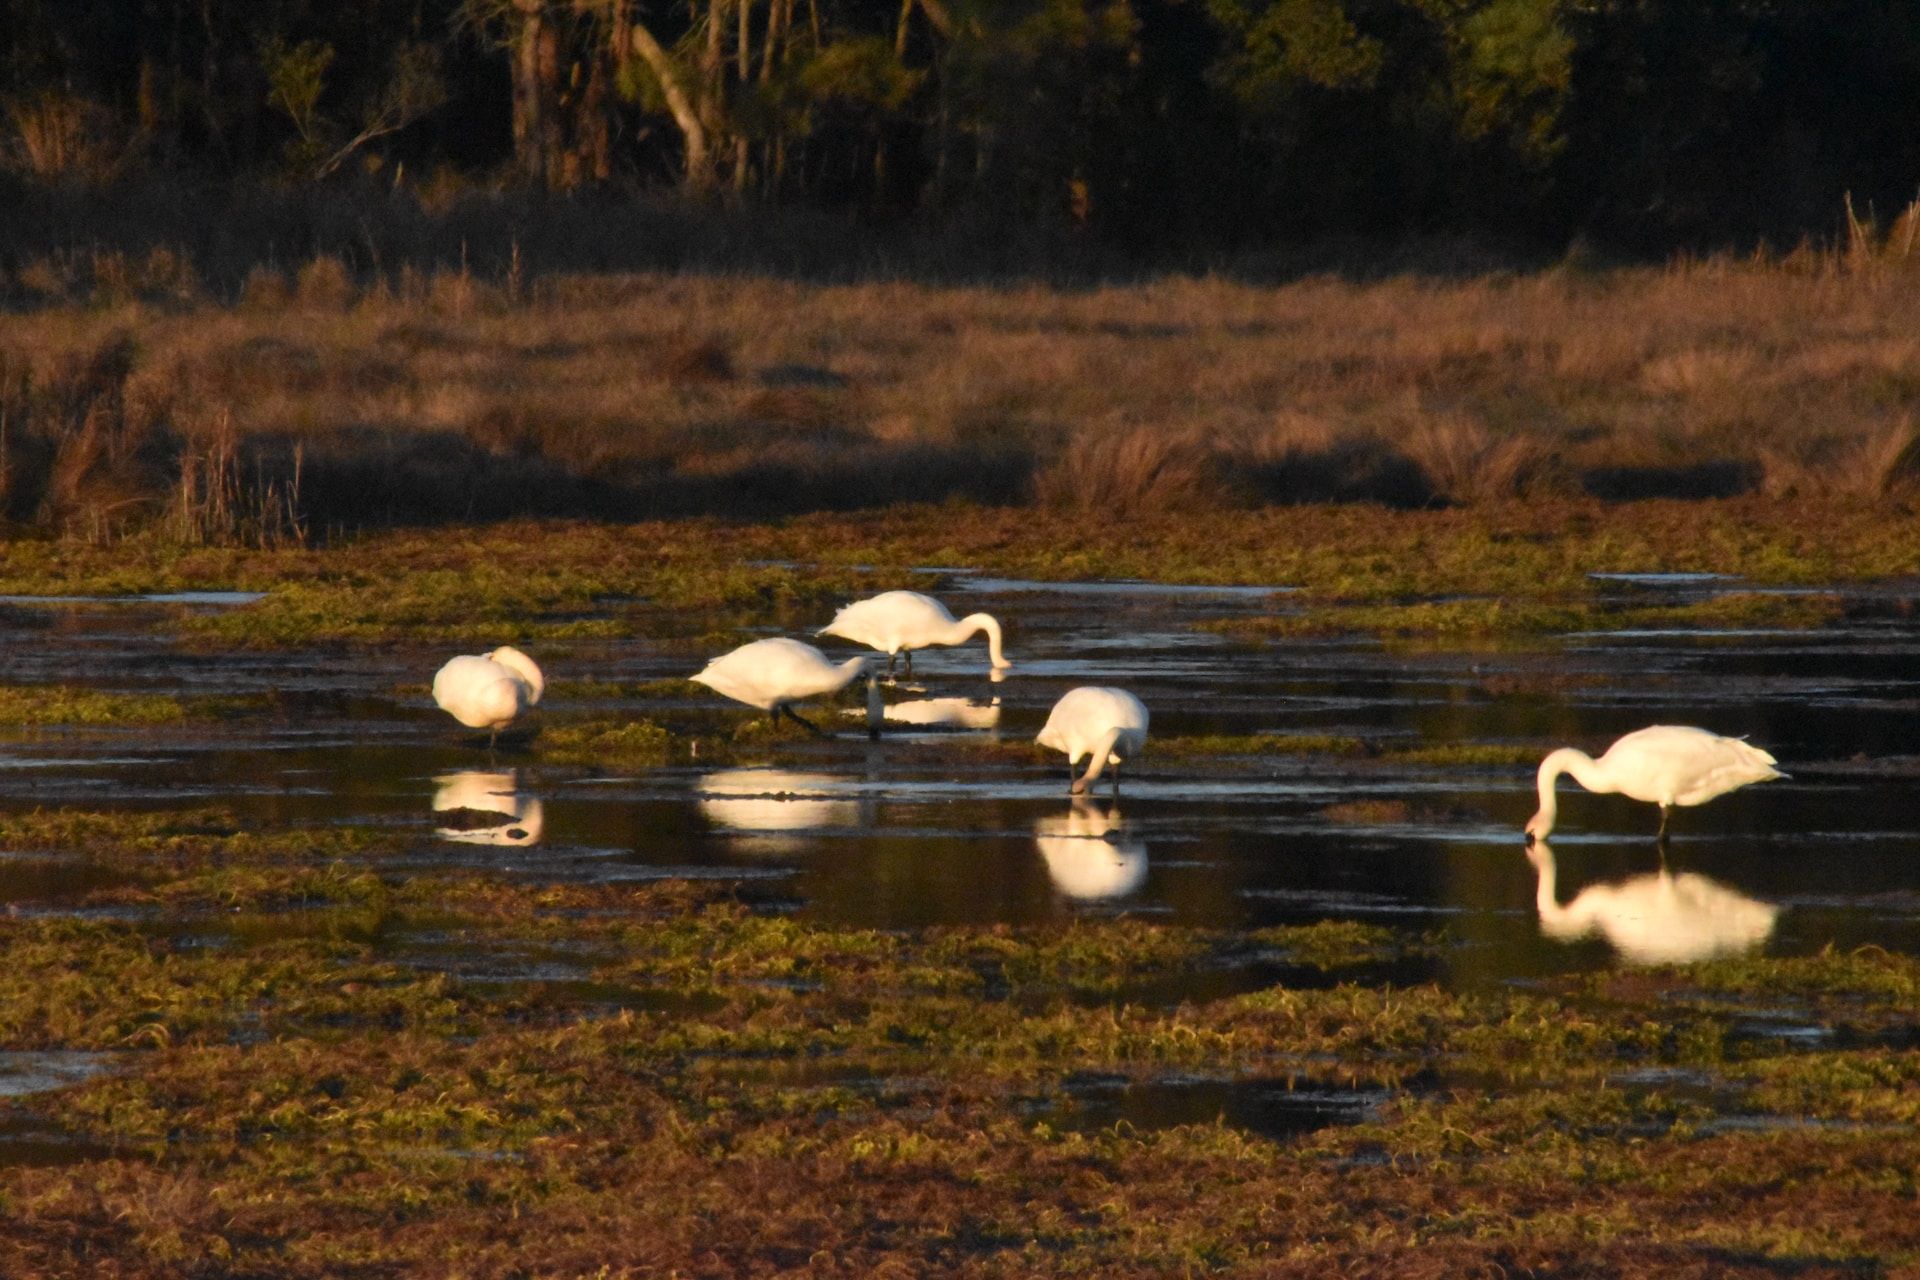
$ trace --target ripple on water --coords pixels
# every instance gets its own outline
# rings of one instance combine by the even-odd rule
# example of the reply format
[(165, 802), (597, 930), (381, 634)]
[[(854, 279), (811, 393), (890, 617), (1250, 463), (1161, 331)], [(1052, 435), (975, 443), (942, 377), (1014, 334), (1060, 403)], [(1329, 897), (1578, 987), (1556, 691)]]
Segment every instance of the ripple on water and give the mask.
[(0, 1051), (0, 1097), (20, 1097), (54, 1090), (78, 1083), (111, 1069), (113, 1055), (96, 1052), (70, 1051)]
[[(0, 1098), (20, 1099), (68, 1087), (113, 1069), (115, 1055), (95, 1052), (67, 1051), (0, 1052)], [(23, 1111), (0, 1112), (0, 1167), (57, 1165), (98, 1158), (112, 1153), (108, 1147), (56, 1129), (38, 1117)]]

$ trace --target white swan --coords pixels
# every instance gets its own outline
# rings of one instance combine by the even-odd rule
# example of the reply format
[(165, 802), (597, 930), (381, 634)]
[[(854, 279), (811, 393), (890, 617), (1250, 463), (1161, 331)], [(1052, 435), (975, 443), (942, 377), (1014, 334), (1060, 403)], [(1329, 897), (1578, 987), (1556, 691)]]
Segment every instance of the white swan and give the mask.
[(543, 833), (543, 806), (537, 797), (519, 795), (514, 772), (463, 771), (434, 778), (437, 788), (431, 804), (437, 818), (458, 812), (474, 816), (462, 820), (461, 825), (443, 825), (436, 828), (437, 836), (453, 842), (498, 846), (523, 846), (538, 843)]
[(538, 704), (545, 688), (541, 669), (526, 654), (510, 646), (502, 646), (485, 655), (463, 655), (452, 658), (438, 670), (431, 690), (436, 704), (468, 728), (488, 730), (491, 742), (530, 708)]
[(1069, 691), (1056, 704), (1036, 741), (1042, 746), (1066, 753), (1070, 779), (1080, 757), (1092, 757), (1085, 775), (1071, 781), (1070, 792), (1082, 794), (1109, 764), (1115, 766), (1113, 789), (1117, 795), (1119, 779), (1118, 766), (1143, 750), (1148, 733), (1149, 712), (1136, 696), (1121, 689), (1102, 687), (1082, 687)]
[(868, 669), (872, 660), (863, 656), (835, 665), (813, 646), (787, 638), (770, 638), (749, 643), (713, 660), (690, 679), (732, 699), (766, 711), (776, 723), (782, 713), (816, 735), (823, 736), (821, 729), (794, 713), (790, 704), (795, 700), (836, 693), (864, 673), (868, 675), (867, 706), (869, 736), (877, 739), (885, 710), (876, 679)]
[(960, 645), (982, 630), (987, 635), (991, 668), (997, 671), (1011, 666), (1002, 653), (1002, 632), (999, 622), (987, 613), (975, 613), (958, 620), (937, 600), (918, 592), (895, 589), (840, 608), (831, 622), (816, 633), (841, 637), (888, 654), (887, 675), (892, 673), (896, 656), (906, 653), (906, 675), (912, 676), (912, 650), (922, 647)]
[(1570, 773), (1588, 791), (1620, 794), (1661, 806), (1660, 838), (1664, 840), (1673, 806), (1696, 806), (1746, 785), (1787, 776), (1774, 769), (1774, 756), (1741, 740), (1686, 726), (1653, 726), (1621, 736), (1598, 761), (1577, 749), (1563, 748), (1550, 753), (1539, 766), (1537, 777), (1539, 810), (1524, 827), (1529, 839), (1544, 839), (1553, 829), (1557, 813), (1554, 785), (1560, 773)]
[(1549, 843), (1539, 839), (1528, 846), (1527, 853), (1538, 873), (1537, 906), (1542, 933), (1568, 943), (1598, 933), (1629, 963), (1646, 965), (1677, 964), (1744, 953), (1763, 942), (1772, 932), (1781, 908), (1752, 898), (1699, 874), (1671, 875), (1666, 869), (1617, 882), (1590, 885), (1563, 907), (1556, 899), (1556, 866)]
[(1035, 842), (1045, 862), (1050, 878), (1060, 892), (1075, 899), (1092, 900), (1119, 897), (1135, 892), (1147, 878), (1148, 856), (1144, 841), (1126, 836), (1117, 806), (1103, 808), (1084, 797), (1076, 797), (1068, 814), (1042, 817), (1035, 823)]

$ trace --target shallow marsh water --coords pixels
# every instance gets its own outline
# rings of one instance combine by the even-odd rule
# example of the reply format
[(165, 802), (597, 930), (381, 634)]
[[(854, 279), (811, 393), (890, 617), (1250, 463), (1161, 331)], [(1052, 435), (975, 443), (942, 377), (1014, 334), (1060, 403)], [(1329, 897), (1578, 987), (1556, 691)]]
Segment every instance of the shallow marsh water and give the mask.
[[(1919, 625), (1903, 607), (1857, 609), (1861, 619), (1817, 630), (1592, 632), (1463, 645), (1340, 637), (1248, 645), (1194, 625), (1204, 620), (1300, 608), (1283, 590), (1025, 583), (953, 572), (942, 590), (958, 611), (991, 610), (1006, 620), (1013, 670), (991, 681), (980, 648), (926, 651), (888, 693), (891, 732), (872, 744), (849, 718), (829, 741), (779, 743), (780, 766), (601, 768), (543, 764), (537, 745), (488, 749), (460, 736), (423, 694), (439, 655), (404, 650), (205, 653), (157, 638), (160, 611), (244, 606), (217, 596), (120, 602), (8, 600), (0, 680), (179, 695), (258, 697), (255, 709), (188, 727), (20, 734), (0, 743), (0, 808), (228, 809), (249, 825), (345, 824), (413, 834), (411, 867), (461, 866), (554, 880), (734, 879), (761, 882), (797, 911), (828, 922), (876, 927), (1037, 922), (1113, 912), (1234, 930), (1339, 918), (1434, 934), (1441, 942), (1378, 977), (1466, 988), (1579, 969), (1747, 952), (1808, 953), (1831, 944), (1920, 951)], [(1553, 908), (1537, 909), (1542, 868), (1524, 852), (1519, 828), (1534, 806), (1531, 758), (1560, 743), (1592, 748), (1648, 722), (1696, 723), (1767, 745), (1793, 777), (1678, 813), (1664, 871), (1652, 837), (1654, 810), (1619, 798), (1566, 793), (1552, 851)], [(1155, 743), (1213, 735), (1273, 735), (1366, 744), (1363, 751), (1156, 752), (1122, 770), (1121, 797), (1068, 801), (1064, 766), (1018, 750), (968, 750), (966, 739), (1028, 742), (1058, 694), (1077, 683), (1123, 684), (1151, 706)], [(550, 678), (641, 684), (685, 675), (699, 661), (636, 639), (543, 655)], [(2, 897), (17, 909), (54, 912), (107, 877), (78, 851), (13, 851)], [(1740, 584), (1708, 575), (1617, 575), (1601, 588), (1635, 602), (1690, 602)], [(546, 715), (644, 715), (701, 702), (553, 699)], [(1407, 751), (1466, 744), (1513, 755), (1511, 764), (1433, 764), (1397, 759)], [(1258, 965), (1237, 976), (1200, 972), (1166, 1001), (1272, 980)], [(1649, 952), (1615, 916), (1624, 910), (1683, 940)], [(470, 957), (457, 967), (497, 971), (499, 958)], [(1875, 588), (1861, 597), (1900, 601), (1899, 589)]]

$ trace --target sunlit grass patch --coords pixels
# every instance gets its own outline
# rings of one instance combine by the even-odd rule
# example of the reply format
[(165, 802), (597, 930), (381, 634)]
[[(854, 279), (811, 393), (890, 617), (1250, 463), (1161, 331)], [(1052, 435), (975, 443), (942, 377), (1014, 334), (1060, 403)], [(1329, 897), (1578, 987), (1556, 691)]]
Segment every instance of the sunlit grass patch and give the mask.
[(1869, 945), (1843, 951), (1830, 946), (1816, 955), (1799, 957), (1754, 956), (1705, 965), (1693, 975), (1703, 991), (1746, 996), (1794, 992), (1833, 1000), (1856, 1002), (1863, 1008), (1888, 1013), (1920, 1007), (1920, 959)]
[(1535, 764), (1541, 755), (1540, 749), (1525, 744), (1470, 742), (1428, 743), (1413, 747), (1394, 747), (1381, 751), (1380, 758), (1384, 761), (1399, 764), (1431, 766), (1495, 766)]
[(1540, 635), (1650, 629), (1710, 630), (1747, 627), (1812, 629), (1838, 621), (1846, 613), (1840, 597), (1827, 593), (1726, 592), (1697, 602), (1659, 606), (1628, 606), (1589, 597), (1563, 600), (1482, 597), (1369, 604), (1341, 603), (1305, 604), (1283, 614), (1220, 619), (1201, 624), (1202, 628), (1237, 637), (1275, 639), (1341, 634), (1371, 634), (1387, 637), (1435, 636), (1445, 638), (1511, 635)]
[(1325, 970), (1331, 970), (1381, 962), (1405, 954), (1407, 940), (1403, 934), (1385, 927), (1353, 921), (1327, 920), (1310, 925), (1276, 926), (1254, 931), (1247, 940), (1257, 946), (1271, 948), (1283, 953), (1290, 962)]
[(69, 725), (90, 726), (148, 726), (181, 722), (192, 713), (187, 701), (168, 695), (114, 692), (69, 685), (0, 686), (0, 727)]
[[(1334, 920), (1257, 930), (1199, 929), (1123, 917), (1025, 928), (856, 929), (747, 905), (725, 884), (549, 884), (464, 870), (420, 875), (298, 861), (299, 832), (244, 836), (210, 813), (193, 820), (50, 813), (9, 820), (0, 835), (157, 851), (173, 840), (211, 855), (254, 838), (265, 861), (237, 860), (243, 909), (214, 946), (182, 946), (123, 923), (12, 921), (0, 933), (0, 1032), (9, 1044), (120, 1049), (110, 1074), (11, 1105), (128, 1158), (0, 1170), (17, 1242), (106, 1229), (124, 1204), (151, 1206), (98, 1250), (261, 1270), (351, 1256), (394, 1270), (428, 1270), (452, 1256), (495, 1259), (694, 1264), (685, 1226), (729, 1223), (730, 1261), (754, 1267), (791, 1245), (872, 1264), (949, 1248), (955, 1214), (1004, 1234), (1020, 1268), (1150, 1276), (1202, 1259), (1215, 1271), (1265, 1267), (1279, 1238), (1304, 1267), (1390, 1268), (1410, 1256), (1466, 1267), (1491, 1258), (1619, 1263), (1651, 1236), (1682, 1242), (1736, 1229), (1781, 1259), (1810, 1248), (1899, 1258), (1895, 1208), (1911, 1195), (1912, 1055), (1897, 1046), (1838, 1050), (1738, 1038), (1746, 995), (1845, 1019), (1866, 998), (1891, 1019), (1909, 994), (1899, 964), (1876, 954), (1694, 966), (1653, 981), (1568, 980), (1455, 994), (1435, 985), (1275, 984), (1238, 995), (1148, 1006), (1127, 997), (1135, 984), (1271, 956), (1338, 976), (1452, 944), (1379, 924)], [(1074, 1130), (1046, 1111), (1086, 1080), (1161, 1081), (1326, 1081), (1380, 1095), (1358, 1122), (1266, 1138), (1230, 1121)], [(561, 955), (592, 972), (587, 996), (567, 977), (468, 983), (382, 953), (425, 929), (479, 956)], [(1782, 1225), (1813, 1186), (1859, 1207), (1812, 1234)], [(849, 1215), (891, 1224), (885, 1241), (840, 1232)], [(310, 907), (265, 891), (280, 873), (313, 893)], [(179, 869), (179, 903), (197, 900), (195, 861)], [(1715, 1128), (1728, 1112), (1783, 1127)], [(1797, 1116), (1851, 1127), (1792, 1128)], [(505, 1231), (508, 1204), (530, 1225)]]
[(553, 725), (543, 731), (538, 748), (542, 757), (552, 762), (615, 767), (657, 766), (675, 759), (687, 759), (692, 744), (650, 719), (615, 721), (598, 719), (585, 722)]

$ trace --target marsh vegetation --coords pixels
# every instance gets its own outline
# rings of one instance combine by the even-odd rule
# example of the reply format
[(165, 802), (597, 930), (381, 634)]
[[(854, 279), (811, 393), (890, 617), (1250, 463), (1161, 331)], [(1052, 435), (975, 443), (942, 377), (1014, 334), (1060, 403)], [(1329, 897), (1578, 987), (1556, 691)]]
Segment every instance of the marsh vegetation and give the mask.
[[(1543, 514), (1314, 508), (1154, 522), (1126, 549), (1070, 541), (1070, 520), (955, 508), (744, 525), (541, 526), (387, 534), (310, 550), (15, 543), (6, 590), (91, 596), (218, 586), (265, 590), (251, 603), (13, 601), (7, 674), (45, 721), (0, 743), (0, 844), (10, 870), (0, 942), (0, 1185), (4, 1270), (54, 1275), (763, 1274), (1429, 1274), (1586, 1268), (1611, 1275), (1888, 1273), (1913, 1264), (1916, 967), (1906, 740), (1916, 639), (1900, 573), (1916, 551), (1879, 509), (1828, 508), (1828, 579), (1812, 598), (1754, 587), (1803, 580), (1802, 521), (1768, 501), (1583, 506), (1584, 532), (1524, 537)], [(1775, 745), (1798, 779), (1730, 797), (1675, 839), (1674, 873), (1709, 876), (1768, 906), (1769, 938), (1695, 961), (1625, 963), (1601, 936), (1549, 937), (1518, 837), (1539, 752), (1637, 720), (1647, 696)], [(926, 654), (894, 702), (945, 692), (995, 706), (988, 729), (903, 727), (880, 743), (775, 732), (675, 677), (762, 627), (796, 630), (872, 582), (928, 586), (1008, 616), (1014, 672), (990, 685), (976, 653)], [(1069, 806), (1057, 768), (1029, 740), (1059, 688), (1095, 668), (1143, 692), (1157, 733), (1115, 805)], [(1245, 633), (1243, 623), (1467, 582), (1490, 542), (1513, 550), (1552, 621), (1516, 630), (1410, 633), (1355, 612), (1335, 634)], [(529, 643), (552, 677), (538, 732), (491, 755), (432, 709), (424, 683), (440, 656), (486, 632)], [(1654, 875), (1658, 859), (1627, 805), (1570, 797), (1558, 895)], [(933, 567), (964, 558), (1002, 572), (1295, 578), (1302, 592), (1060, 586)], [(1684, 554), (1722, 578), (1619, 580)], [(83, 653), (90, 680), (68, 691), (37, 680)]]
[(32, 303), (0, 318), (0, 411), (8, 424), (3, 513), (16, 526), (105, 540), (142, 531), (180, 543), (299, 544), (372, 527), (563, 515), (634, 519), (713, 514), (752, 518), (954, 500), (1108, 519), (1332, 502), (1449, 509), (1746, 496), (1809, 504), (1908, 504), (1920, 482), (1920, 349), (1911, 336), (1911, 272), (1832, 260), (1707, 262), (1590, 275), (1571, 269), (1489, 278), (1310, 279), (1268, 288), (1215, 277), (1064, 290), (657, 275), (505, 279), (461, 271), (390, 278), (320, 258), (289, 274), (264, 265), (240, 300), (168, 283), (192, 265), (160, 254), (144, 264), (83, 256), (14, 267), (11, 288)]

